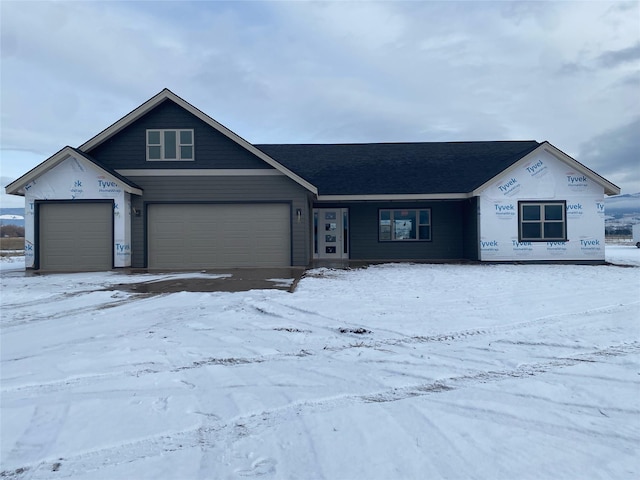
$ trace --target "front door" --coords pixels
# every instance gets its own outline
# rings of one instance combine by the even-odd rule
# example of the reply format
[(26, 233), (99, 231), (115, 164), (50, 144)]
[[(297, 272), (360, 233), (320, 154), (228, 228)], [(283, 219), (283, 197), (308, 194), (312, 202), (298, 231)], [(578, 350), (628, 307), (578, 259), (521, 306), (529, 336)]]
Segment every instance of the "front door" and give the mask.
[(344, 208), (319, 208), (314, 210), (314, 245), (315, 257), (321, 259), (345, 259), (349, 258), (348, 218), (348, 209)]

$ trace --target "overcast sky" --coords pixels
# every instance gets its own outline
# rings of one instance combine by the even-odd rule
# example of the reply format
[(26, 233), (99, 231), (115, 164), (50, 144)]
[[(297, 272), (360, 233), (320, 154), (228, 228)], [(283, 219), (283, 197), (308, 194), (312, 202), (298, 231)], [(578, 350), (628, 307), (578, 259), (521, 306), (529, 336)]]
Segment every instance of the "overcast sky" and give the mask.
[[(361, 1), (345, 2), (263, 1), (125, 2), (73, 1), (39, 2), (2, 0), (1, 8), (1, 109), (2, 187), (67, 145), (78, 146), (166, 87), (252, 143), (299, 143), (486, 140), (546, 140), (620, 186), (626, 194), (640, 191), (640, 2), (475, 2)], [(22, 198), (3, 195), (2, 206), (23, 206)]]

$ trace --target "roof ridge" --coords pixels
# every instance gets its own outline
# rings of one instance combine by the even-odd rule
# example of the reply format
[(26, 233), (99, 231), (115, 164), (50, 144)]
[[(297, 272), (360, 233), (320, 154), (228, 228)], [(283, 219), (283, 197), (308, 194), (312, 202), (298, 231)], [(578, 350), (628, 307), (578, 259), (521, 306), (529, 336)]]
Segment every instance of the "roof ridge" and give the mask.
[(507, 143), (534, 143), (538, 145), (545, 143), (531, 139), (529, 140), (491, 140), (469, 141), (456, 141), (416, 142), (405, 142), (401, 141), (395, 142), (351, 142), (329, 143), (256, 143), (253, 145), (257, 147), (262, 146), (353, 146), (376, 145), (434, 145), (438, 144), (442, 145), (451, 144), (484, 144)]

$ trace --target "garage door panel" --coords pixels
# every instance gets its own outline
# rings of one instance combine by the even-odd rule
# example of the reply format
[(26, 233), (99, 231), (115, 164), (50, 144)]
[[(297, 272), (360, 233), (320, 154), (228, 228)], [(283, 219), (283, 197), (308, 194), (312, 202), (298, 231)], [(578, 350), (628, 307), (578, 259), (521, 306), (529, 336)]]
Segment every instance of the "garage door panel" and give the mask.
[(113, 267), (113, 207), (111, 203), (86, 203), (45, 203), (39, 204), (39, 266), (41, 270), (56, 271), (91, 271), (108, 270)]
[(210, 224), (197, 223), (185, 228), (185, 232), (187, 228), (191, 232), (202, 236), (202, 238), (210, 238), (214, 237), (217, 232), (213, 231)]
[[(290, 266), (290, 207), (286, 204), (151, 204), (148, 210), (148, 268), (190, 268), (264, 266)], [(181, 219), (173, 223), (172, 219)]]
[(198, 249), (207, 249), (211, 247), (212, 243), (210, 238), (200, 238), (202, 239), (195, 238), (191, 238), (193, 239), (189, 239), (189, 245), (188, 243), (189, 248)]

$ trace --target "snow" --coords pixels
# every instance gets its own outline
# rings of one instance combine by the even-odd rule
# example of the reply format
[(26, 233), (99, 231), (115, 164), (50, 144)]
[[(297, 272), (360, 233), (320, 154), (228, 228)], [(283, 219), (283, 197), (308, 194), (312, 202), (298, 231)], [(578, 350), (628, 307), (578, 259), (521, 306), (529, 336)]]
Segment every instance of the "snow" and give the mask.
[(613, 264), (640, 266), (640, 249), (633, 244), (630, 243), (626, 245), (607, 245), (605, 248), (605, 253), (606, 261)]
[(315, 269), (306, 273), (293, 294), (278, 289), (232, 293), (183, 292), (155, 295), (106, 290), (111, 285), (165, 279), (170, 275), (127, 275), (120, 272), (37, 275), (24, 273), (24, 260), (2, 261), (0, 469), (3, 478), (141, 479), (232, 478), (378, 479), (421, 478), (639, 478), (640, 466), (640, 249), (627, 246), (606, 246), (607, 261), (623, 265), (438, 265), (388, 264), (350, 270)]

